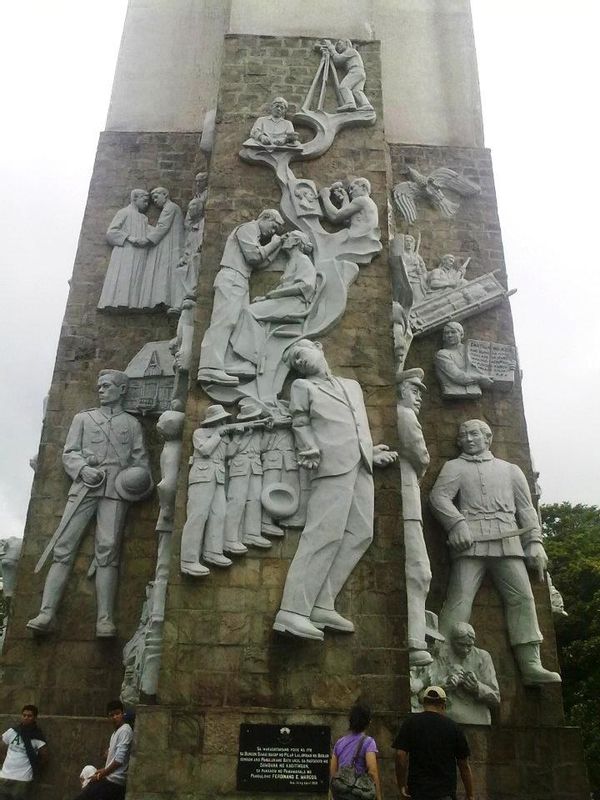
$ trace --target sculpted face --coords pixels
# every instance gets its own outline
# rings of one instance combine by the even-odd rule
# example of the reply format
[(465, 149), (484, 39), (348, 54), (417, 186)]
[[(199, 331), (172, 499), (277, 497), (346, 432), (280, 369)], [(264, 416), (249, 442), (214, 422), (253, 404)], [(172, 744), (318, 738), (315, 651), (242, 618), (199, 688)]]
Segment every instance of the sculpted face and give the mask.
[(458, 441), (459, 445), (464, 453), (470, 455), (477, 455), (489, 450), (490, 444), (489, 438), (483, 431), (477, 422), (467, 422), (462, 425), (459, 434)]
[(455, 257), (449, 254), (442, 257), (440, 265), (443, 269), (450, 270), (454, 268), (456, 261)]
[(405, 246), (405, 250), (406, 250), (410, 253), (414, 252), (415, 246), (415, 241), (414, 237), (410, 236), (405, 236), (404, 241)]
[(271, 105), (271, 113), (273, 117), (279, 118), (284, 117), (287, 109), (285, 103), (279, 99), (275, 99)]
[(303, 375), (308, 376), (315, 375), (328, 371), (328, 366), (322, 350), (316, 346), (305, 345), (296, 347), (292, 361), (294, 369)]
[(274, 219), (270, 217), (265, 217), (258, 220), (259, 229), (260, 229), (262, 236), (269, 237), (273, 236), (279, 230), (279, 226), (278, 222)]
[(151, 192), (152, 202), (159, 208), (163, 208), (168, 198), (168, 193), (164, 190), (160, 189), (156, 189)]
[(150, 201), (150, 197), (148, 193), (139, 193), (134, 196), (134, 204), (139, 211), (142, 212), (146, 211), (148, 207)]
[(127, 388), (125, 384), (116, 384), (109, 375), (104, 375), (99, 378), (97, 384), (100, 406), (112, 406), (120, 402), (125, 393)]
[(452, 637), (451, 644), (452, 648), (458, 657), (465, 659), (472, 650), (474, 645), (474, 640), (471, 636), (467, 635), (466, 636)]
[(188, 206), (187, 212), (188, 218), (192, 221), (198, 221), (202, 216), (204, 208), (204, 204), (202, 200), (198, 198), (193, 198), (190, 202)]
[(422, 395), (418, 386), (412, 382), (404, 381), (401, 387), (401, 399), (400, 401), (403, 406), (412, 409), (418, 416), (422, 402)]
[(335, 46), (335, 50), (339, 53), (343, 53), (347, 48), (347, 43), (345, 40), (339, 39), (341, 40), (337, 40)]
[(455, 347), (462, 342), (464, 333), (457, 326), (451, 325), (446, 325), (443, 330), (443, 343), (444, 347), (449, 348)]

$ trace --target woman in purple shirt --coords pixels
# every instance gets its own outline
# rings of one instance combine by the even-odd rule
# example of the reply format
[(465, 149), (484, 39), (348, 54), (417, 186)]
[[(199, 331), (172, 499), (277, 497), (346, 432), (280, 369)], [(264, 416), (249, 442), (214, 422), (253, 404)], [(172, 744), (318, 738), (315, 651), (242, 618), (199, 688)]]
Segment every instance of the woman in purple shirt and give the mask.
[(363, 739), (355, 765), (356, 773), (368, 773), (375, 785), (376, 789), (377, 800), (382, 800), (377, 759), (378, 750), (375, 740), (364, 733), (371, 720), (371, 713), (369, 707), (357, 703), (351, 708), (349, 716), (349, 731), (336, 742), (334, 746), (330, 764), (330, 777), (334, 777), (340, 768), (351, 765), (359, 743)]

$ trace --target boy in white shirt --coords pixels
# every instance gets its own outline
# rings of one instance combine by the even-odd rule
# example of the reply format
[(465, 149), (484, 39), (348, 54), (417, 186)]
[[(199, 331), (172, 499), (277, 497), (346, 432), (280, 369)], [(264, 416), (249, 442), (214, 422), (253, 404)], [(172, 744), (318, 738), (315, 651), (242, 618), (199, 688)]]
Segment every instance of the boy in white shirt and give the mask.
[(110, 739), (105, 767), (97, 770), (83, 790), (76, 796), (75, 800), (124, 800), (126, 789), (126, 781), (133, 731), (130, 725), (125, 721), (123, 704), (119, 701), (112, 701), (107, 704), (107, 714), (114, 727), (114, 731)]
[(6, 730), (2, 735), (0, 746), (0, 754), (5, 756), (0, 775), (0, 800), (15, 800), (27, 797), (30, 787), (40, 768), (47, 758), (47, 747), (44, 735), (37, 726), (38, 708), (34, 705), (29, 704), (22, 707), (21, 723)]

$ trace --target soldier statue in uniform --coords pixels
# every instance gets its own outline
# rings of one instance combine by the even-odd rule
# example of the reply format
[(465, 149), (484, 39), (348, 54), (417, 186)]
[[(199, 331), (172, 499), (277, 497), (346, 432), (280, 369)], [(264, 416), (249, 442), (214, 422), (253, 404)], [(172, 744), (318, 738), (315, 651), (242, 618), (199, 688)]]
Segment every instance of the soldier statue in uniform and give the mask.
[(96, 635), (102, 638), (115, 636), (117, 631), (113, 620), (122, 534), (128, 503), (147, 497), (153, 486), (140, 423), (137, 419), (123, 410), (123, 401), (128, 389), (128, 375), (116, 370), (101, 370), (97, 383), (100, 407), (83, 411), (75, 415), (68, 433), (63, 453), (63, 467), (73, 481), (62, 519), (37, 566), (37, 572), (51, 552), (53, 560), (45, 582), (40, 613), (27, 623), (27, 627), (42, 635), (53, 628), (57, 608), (64, 591), (80, 543), (91, 519), (96, 518), (94, 561), (97, 607)]

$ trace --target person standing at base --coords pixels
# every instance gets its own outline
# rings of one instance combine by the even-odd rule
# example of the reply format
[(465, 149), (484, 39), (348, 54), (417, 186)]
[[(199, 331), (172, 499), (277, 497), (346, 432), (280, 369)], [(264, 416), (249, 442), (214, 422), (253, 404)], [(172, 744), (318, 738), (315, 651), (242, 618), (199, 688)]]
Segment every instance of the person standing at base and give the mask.
[(466, 739), (460, 727), (446, 716), (446, 693), (440, 686), (429, 686), (423, 694), (424, 712), (411, 715), (405, 720), (392, 744), (396, 752), (396, 777), (401, 798), (409, 797), (413, 800), (456, 800), (456, 769), (458, 765), (467, 800), (473, 800), (473, 781), (469, 762), (470, 750)]
[(21, 723), (7, 729), (2, 735), (0, 742), (0, 757), (5, 756), (0, 774), (0, 800), (13, 800), (31, 797), (30, 788), (40, 769), (47, 760), (48, 750), (45, 737), (37, 725), (38, 708), (34, 705), (26, 705), (22, 707), (21, 718)]
[[(376, 790), (376, 800), (382, 800), (377, 757), (378, 750), (375, 740), (365, 732), (371, 720), (371, 711), (367, 706), (357, 703), (350, 708), (349, 719), (349, 729), (347, 733), (335, 742), (330, 762), (330, 778), (334, 778), (340, 768), (354, 766), (357, 774), (368, 774), (372, 780)], [(334, 786), (332, 786), (332, 794), (335, 799), (336, 794)]]
[(107, 714), (113, 725), (114, 731), (110, 738), (105, 767), (96, 771), (85, 788), (73, 800), (124, 800), (126, 791), (126, 782), (133, 732), (131, 727), (125, 720), (124, 709), (121, 701), (112, 701), (107, 704)]

